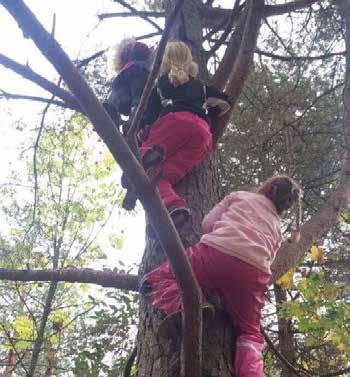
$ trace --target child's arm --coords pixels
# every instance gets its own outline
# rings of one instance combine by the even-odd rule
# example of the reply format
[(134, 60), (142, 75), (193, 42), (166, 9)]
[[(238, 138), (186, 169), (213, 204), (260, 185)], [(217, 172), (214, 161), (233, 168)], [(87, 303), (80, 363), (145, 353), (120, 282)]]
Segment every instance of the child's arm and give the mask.
[(232, 193), (228, 195), (223, 199), (223, 200), (213, 207), (213, 208), (204, 218), (202, 222), (202, 229), (204, 234), (211, 232), (216, 221), (218, 221), (221, 217), (221, 215), (225, 212), (235, 199), (236, 197), (236, 193)]
[(231, 107), (231, 99), (224, 93), (219, 91), (219, 90), (212, 86), (206, 86), (206, 106), (208, 110), (208, 113), (210, 117), (218, 117), (222, 116), (227, 112), (228, 112)]

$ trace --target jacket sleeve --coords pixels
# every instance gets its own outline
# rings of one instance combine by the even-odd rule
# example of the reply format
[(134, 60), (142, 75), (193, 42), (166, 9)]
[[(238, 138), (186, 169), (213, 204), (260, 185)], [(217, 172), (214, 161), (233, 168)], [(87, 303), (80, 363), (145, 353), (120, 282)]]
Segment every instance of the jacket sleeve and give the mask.
[(142, 129), (153, 124), (158, 118), (160, 115), (162, 109), (161, 100), (156, 87), (155, 86), (152, 90), (149, 101), (141, 122), (140, 127)]
[(231, 106), (231, 100), (225, 93), (221, 92), (213, 86), (206, 86), (206, 100), (205, 105), (208, 111), (209, 117), (218, 117), (222, 116), (227, 112), (228, 112)]
[(213, 207), (213, 208), (204, 218), (202, 222), (202, 229), (204, 234), (210, 233), (213, 229), (215, 223), (220, 219), (222, 215), (229, 207), (234, 201), (236, 197), (236, 193), (232, 193), (228, 195), (227, 195), (223, 200)]
[(148, 75), (148, 71), (144, 69), (136, 67), (133, 68), (135, 69), (131, 69), (129, 75), (129, 83), (131, 98), (131, 108), (137, 107), (139, 103), (145, 86), (147, 81)]

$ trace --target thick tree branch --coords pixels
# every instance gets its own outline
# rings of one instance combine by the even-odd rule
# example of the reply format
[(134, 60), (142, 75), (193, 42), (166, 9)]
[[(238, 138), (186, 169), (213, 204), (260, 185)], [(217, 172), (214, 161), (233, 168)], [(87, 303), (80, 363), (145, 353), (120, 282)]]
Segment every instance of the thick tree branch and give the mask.
[(159, 12), (153, 11), (155, 12), (149, 11), (135, 11), (137, 10), (130, 12), (123, 12), (107, 13), (103, 13), (96, 16), (101, 20), (109, 18), (122, 17), (122, 18), (129, 17), (148, 17), (161, 18), (165, 18), (165, 13), (163, 12)]
[(264, 13), (264, 17), (267, 17), (280, 15), (293, 12), (300, 9), (308, 7), (321, 0), (297, 0), (295, 1), (284, 4), (274, 5), (269, 5), (265, 6)]
[(180, 239), (165, 207), (161, 200), (157, 191), (150, 183), (148, 178), (143, 169), (128, 147), (125, 141), (116, 128), (113, 122), (79, 72), (59, 45), (42, 26), (22, 0), (0, 0), (0, 2), (18, 23), (24, 33), (30, 37), (47, 59), (51, 62), (78, 100), (93, 124), (96, 131), (103, 140), (121, 167), (126, 173), (151, 220), (152, 224), (158, 235), (162, 248), (166, 253), (172, 266), (180, 290), (183, 307), (183, 331), (186, 335), (183, 339), (183, 356), (182, 371), (183, 375), (196, 377), (201, 375), (201, 322), (200, 299), (198, 284), (195, 280)]
[(33, 82), (42, 88), (51, 93), (62, 100), (66, 103), (66, 107), (82, 112), (81, 107), (76, 99), (68, 92), (46, 79), (42, 76), (33, 71), (30, 67), (22, 65), (0, 53), (0, 64), (9, 69), (15, 72), (25, 78)]
[(224, 88), (227, 82), (229, 76), (233, 68), (236, 59), (238, 55), (244, 32), (247, 19), (247, 15), (248, 11), (247, 6), (241, 14), (237, 24), (234, 31), (231, 36), (229, 40), (223, 57), (220, 63), (218, 68), (213, 76), (211, 81), (217, 88), (222, 89)]
[(138, 291), (138, 279), (137, 275), (127, 274), (122, 274), (109, 270), (105, 270), (101, 271), (88, 268), (81, 269), (71, 268), (72, 269), (44, 270), (24, 270), (0, 269), (0, 280), (19, 281), (29, 282), (30, 281), (45, 281), (58, 282), (83, 283), (96, 284), (104, 287), (122, 289), (132, 291)]
[(237, 58), (235, 59), (233, 68), (230, 74), (226, 88), (226, 92), (232, 99), (232, 104), (231, 111), (226, 115), (218, 120), (214, 127), (213, 136), (214, 142), (216, 143), (222, 135), (233, 111), (235, 105), (244, 86), (244, 84), (249, 74), (250, 68), (252, 63), (258, 35), (260, 29), (262, 8), (264, 5), (263, 0), (250, 0), (249, 9), (244, 28), (244, 30)]
[(315, 242), (329, 231), (337, 222), (342, 209), (346, 207), (350, 200), (350, 9), (348, 0), (339, 1), (341, 13), (346, 27), (345, 35), (346, 55), (346, 69), (345, 86), (343, 94), (344, 111), (343, 122), (346, 150), (343, 163), (342, 171), (339, 183), (337, 187), (325, 204), (312, 218), (301, 227), (301, 239), (299, 243), (292, 243), (284, 242), (272, 266), (273, 274), (272, 279), (274, 281), (284, 274), (292, 265), (298, 262), (312, 245)]

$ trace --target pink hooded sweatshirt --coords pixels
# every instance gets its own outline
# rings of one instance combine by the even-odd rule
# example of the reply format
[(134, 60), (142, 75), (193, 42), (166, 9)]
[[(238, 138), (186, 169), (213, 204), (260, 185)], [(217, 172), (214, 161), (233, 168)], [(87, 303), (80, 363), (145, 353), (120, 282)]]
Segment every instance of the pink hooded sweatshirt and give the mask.
[(268, 198), (261, 194), (254, 193), (243, 191), (238, 191), (228, 195), (209, 212), (204, 218), (202, 223), (203, 235), (200, 242), (216, 249), (222, 252), (233, 256), (255, 267), (264, 272), (271, 274), (270, 266), (281, 244), (281, 239), (280, 218), (273, 203)]

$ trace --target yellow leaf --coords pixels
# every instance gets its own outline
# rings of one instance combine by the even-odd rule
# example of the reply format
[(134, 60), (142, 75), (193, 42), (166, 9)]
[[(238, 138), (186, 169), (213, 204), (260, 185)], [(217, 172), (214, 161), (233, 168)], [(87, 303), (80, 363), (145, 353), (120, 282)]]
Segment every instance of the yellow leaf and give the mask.
[(324, 257), (323, 252), (321, 248), (315, 245), (313, 245), (310, 250), (311, 254), (311, 259), (312, 261), (316, 261), (320, 263), (322, 263)]
[(348, 221), (349, 219), (349, 213), (345, 212), (344, 212), (340, 214), (338, 220), (339, 223), (343, 223)]
[(283, 289), (290, 289), (292, 288), (294, 284), (293, 279), (294, 273), (294, 269), (295, 268), (291, 269), (286, 273), (279, 279), (276, 282), (276, 284), (280, 285)]

